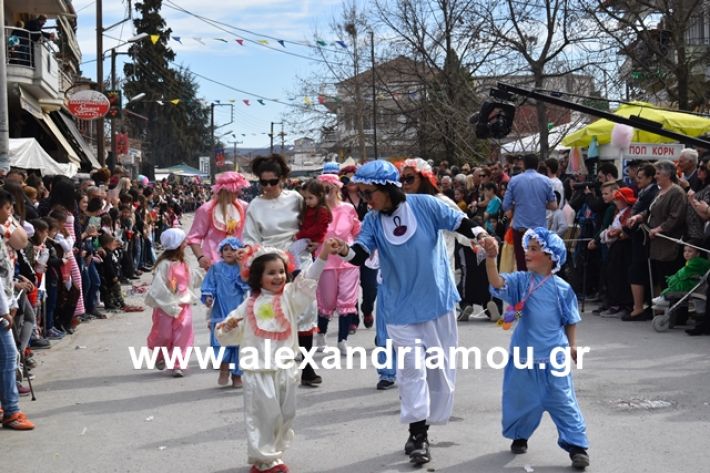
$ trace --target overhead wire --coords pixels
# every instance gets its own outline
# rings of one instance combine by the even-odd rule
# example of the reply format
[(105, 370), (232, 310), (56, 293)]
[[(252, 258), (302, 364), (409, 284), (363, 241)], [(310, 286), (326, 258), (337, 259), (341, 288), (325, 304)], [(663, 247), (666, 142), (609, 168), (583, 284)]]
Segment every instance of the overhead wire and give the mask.
[[(200, 20), (201, 21), (210, 25), (215, 28), (233, 36), (238, 39), (241, 39), (247, 42), (284, 54), (316, 62), (340, 65), (344, 66), (347, 64), (341, 63), (329, 62), (316, 58), (288, 51), (282, 48), (280, 49), (267, 44), (263, 44), (258, 41), (238, 35), (222, 26), (220, 22), (202, 16), (189, 11), (179, 6), (175, 6), (165, 5), (169, 8), (175, 9)], [(168, 0), (165, 0), (169, 3), (176, 5)]]

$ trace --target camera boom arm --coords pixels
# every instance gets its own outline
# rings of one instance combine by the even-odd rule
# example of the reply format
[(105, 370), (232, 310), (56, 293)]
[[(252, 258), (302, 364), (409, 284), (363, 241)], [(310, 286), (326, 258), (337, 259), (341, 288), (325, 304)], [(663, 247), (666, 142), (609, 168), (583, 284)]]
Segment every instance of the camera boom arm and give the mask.
[(694, 146), (705, 149), (710, 149), (710, 141), (689, 136), (669, 130), (664, 129), (662, 124), (654, 121), (643, 118), (638, 116), (624, 117), (583, 105), (569, 101), (533, 90), (529, 90), (501, 82), (498, 82), (497, 87), (490, 92), (494, 97), (499, 96), (509, 96), (512, 94), (518, 95), (538, 100), (572, 110), (605, 119), (617, 123), (625, 124), (641, 130), (676, 140), (681, 143)]

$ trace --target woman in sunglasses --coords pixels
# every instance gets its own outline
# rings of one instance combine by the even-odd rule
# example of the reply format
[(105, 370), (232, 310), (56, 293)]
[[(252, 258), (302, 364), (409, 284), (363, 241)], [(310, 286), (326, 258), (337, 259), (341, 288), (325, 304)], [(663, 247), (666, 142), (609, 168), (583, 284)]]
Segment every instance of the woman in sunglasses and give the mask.
[[(243, 240), (247, 245), (254, 244), (266, 247), (274, 247), (283, 251), (288, 251), (299, 229), (299, 221), (303, 200), (301, 193), (283, 188), (290, 171), (282, 155), (274, 154), (267, 157), (257, 157), (252, 162), (252, 170), (259, 178), (261, 194), (251, 201), (247, 210)], [(314, 300), (313, 303), (299, 319), (299, 345), (310, 351), (313, 344), (313, 333), (317, 326), (317, 307)], [(311, 365), (307, 364), (301, 375), (301, 383), (306, 386), (315, 387), (323, 381)], [(301, 262), (301, 271), (305, 271), (309, 268)]]
[(299, 217), (303, 200), (302, 196), (297, 191), (284, 189), (285, 182), (288, 177), (290, 170), (282, 156), (274, 154), (268, 157), (256, 157), (252, 163), (252, 169), (259, 178), (261, 194), (252, 200), (247, 211), (243, 239), (245, 243), (274, 247), (283, 250), (287, 250), (299, 229)]
[(388, 335), (392, 340), (403, 369), (396, 370), (401, 402), (400, 422), (409, 424), (409, 437), (404, 448), (412, 463), (423, 464), (431, 461), (427, 433), (429, 424), (445, 424), (452, 413), (455, 378), (454, 360), (447, 357), (443, 360), (443, 365), (427, 370), (425, 350), (439, 350), (448, 354), (457, 344), (457, 334), (455, 306), (459, 299), (440, 232), (445, 230), (458, 232), (470, 239), (487, 235), (482, 228), (473, 226), (463, 213), (448, 206), (438, 198), (428, 195), (405, 195), (397, 168), (387, 161), (379, 160), (367, 163), (357, 171), (352, 180), (357, 183), (362, 196), (373, 208), (365, 217), (360, 233), (352, 247), (340, 240), (339, 255), (352, 264), (361, 265), (375, 249), (379, 253), (382, 282), (378, 290), (378, 315), (384, 318)]

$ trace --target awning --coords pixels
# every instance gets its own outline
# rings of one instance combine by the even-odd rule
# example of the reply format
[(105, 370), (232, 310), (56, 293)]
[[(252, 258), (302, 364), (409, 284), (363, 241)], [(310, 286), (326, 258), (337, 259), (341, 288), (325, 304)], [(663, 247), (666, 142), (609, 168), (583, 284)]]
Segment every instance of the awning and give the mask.
[(85, 155), (86, 159), (91, 163), (92, 168), (97, 169), (101, 167), (90, 146), (86, 142), (80, 133), (74, 121), (63, 111), (53, 112), (50, 114), (56, 118), (58, 116), (60, 121), (66, 126), (75, 142), (80, 152)]
[(69, 161), (74, 163), (78, 166), (81, 166), (81, 161), (75, 150), (72, 147), (49, 115), (43, 112), (37, 100), (21, 86), (19, 88), (19, 95), (21, 107), (32, 115), (43, 127), (48, 134), (52, 136), (60, 145), (65, 152)]
[(33, 97), (31, 93), (26, 90), (21, 86), (18, 87), (19, 92), (19, 96), (20, 102), (21, 107), (32, 115), (37, 119), (42, 120), (44, 113), (38, 101)]
[(9, 150), (10, 166), (22, 169), (38, 169), (42, 175), (64, 175), (68, 177), (74, 176), (78, 169), (76, 165), (72, 163), (59, 163), (50, 157), (34, 138), (9, 138)]
[(54, 122), (48, 114), (43, 114), (41, 122), (54, 137), (64, 150), (66, 153), (69, 161), (74, 163), (78, 166), (81, 166), (81, 159)]

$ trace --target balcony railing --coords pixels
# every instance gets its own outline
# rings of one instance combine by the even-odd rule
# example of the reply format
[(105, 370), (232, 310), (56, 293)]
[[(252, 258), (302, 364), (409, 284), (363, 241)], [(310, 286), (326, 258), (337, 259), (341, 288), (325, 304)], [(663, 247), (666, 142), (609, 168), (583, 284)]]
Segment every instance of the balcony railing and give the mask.
[(59, 79), (60, 71), (51, 43), (45, 40), (40, 32), (31, 32), (23, 28), (5, 27), (6, 43), (6, 55), (8, 82), (16, 82), (30, 87), (39, 99), (56, 99), (60, 96)]

